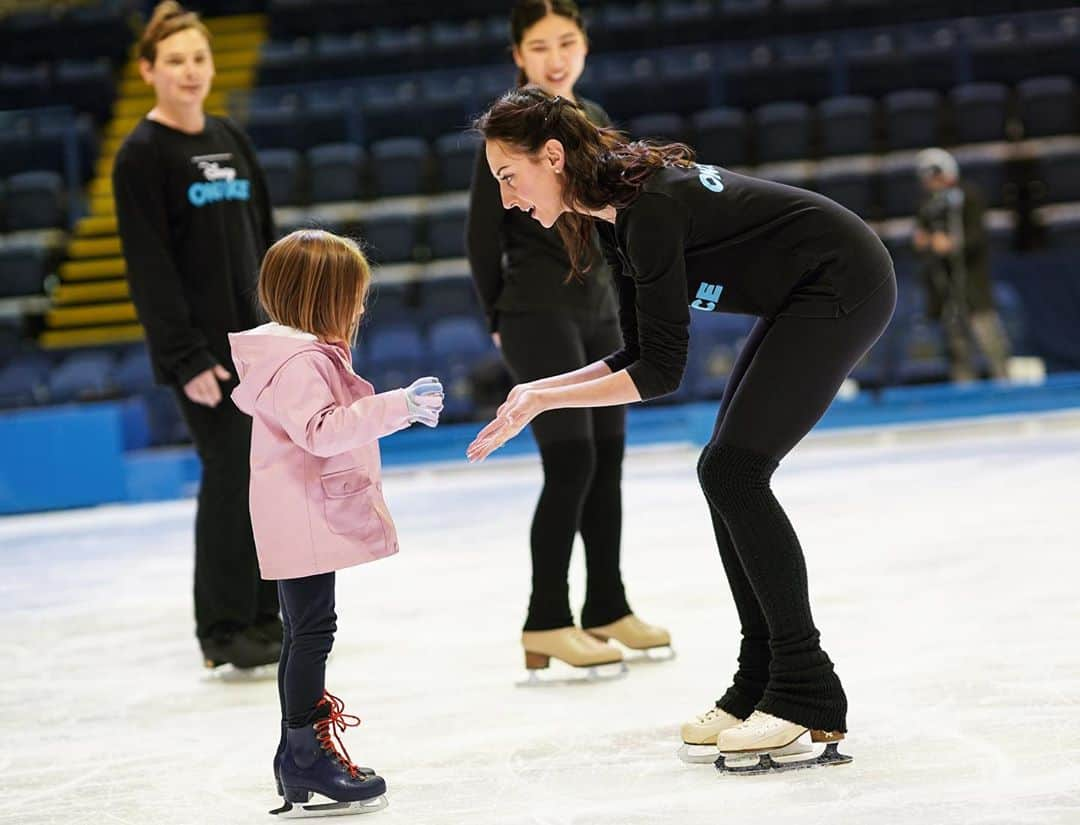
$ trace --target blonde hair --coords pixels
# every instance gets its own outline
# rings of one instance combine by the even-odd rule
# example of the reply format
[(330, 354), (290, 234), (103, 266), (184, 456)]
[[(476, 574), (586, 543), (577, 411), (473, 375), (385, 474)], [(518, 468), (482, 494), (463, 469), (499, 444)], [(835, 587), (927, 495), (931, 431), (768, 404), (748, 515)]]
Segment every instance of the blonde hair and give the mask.
[(185, 29), (195, 29), (203, 34), (209, 43), (211, 39), (210, 32), (195, 12), (188, 11), (175, 0), (164, 0), (155, 7), (138, 43), (138, 57), (147, 61), (152, 65), (156, 62), (157, 43)]
[(319, 229), (301, 229), (293, 232), (274, 243), (264, 257), (259, 274), (258, 298), (272, 321), (312, 334), (321, 339), (354, 342), (371, 281), (371, 266), (354, 240)]

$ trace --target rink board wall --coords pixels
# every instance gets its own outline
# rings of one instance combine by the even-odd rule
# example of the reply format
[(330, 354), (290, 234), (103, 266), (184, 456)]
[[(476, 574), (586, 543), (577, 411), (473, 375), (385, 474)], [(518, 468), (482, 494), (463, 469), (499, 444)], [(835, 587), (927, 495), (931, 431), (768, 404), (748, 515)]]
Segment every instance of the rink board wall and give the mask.
[[(195, 495), (199, 479), (199, 463), (191, 447), (128, 451), (126, 444), (140, 443), (139, 433), (145, 426), (145, 411), (137, 401), (73, 405), (12, 412), (0, 415), (0, 515), (88, 506), (108, 503), (165, 500)], [(1080, 373), (1052, 375), (1039, 385), (1006, 385), (984, 382), (962, 387), (943, 385), (889, 389), (877, 394), (862, 393), (849, 400), (835, 402), (816, 429), (875, 426), (1080, 409)], [(712, 432), (717, 406), (716, 401), (673, 406), (650, 406), (630, 409), (627, 440), (631, 446), (677, 442), (703, 445)], [(419, 463), (464, 461), (464, 450), (482, 424), (472, 423), (440, 427), (434, 431), (418, 427), (384, 440), (381, 445), (384, 464), (391, 467)], [(528, 435), (516, 439), (500, 451), (501, 456), (522, 455), (536, 451)]]

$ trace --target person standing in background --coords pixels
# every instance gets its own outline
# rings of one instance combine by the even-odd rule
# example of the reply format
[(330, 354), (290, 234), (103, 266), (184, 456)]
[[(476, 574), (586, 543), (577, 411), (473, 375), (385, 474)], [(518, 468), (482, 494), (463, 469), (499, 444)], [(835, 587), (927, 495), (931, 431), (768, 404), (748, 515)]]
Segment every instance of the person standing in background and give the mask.
[[(579, 667), (619, 662), (623, 654), (606, 641), (613, 638), (632, 650), (669, 646), (669, 632), (641, 621), (628, 606), (620, 569), (622, 513), (621, 476), (625, 437), (625, 410), (621, 405), (603, 408), (557, 410), (538, 417), (531, 425), (544, 469), (544, 483), (531, 526), (532, 592), (522, 638), (527, 669), (547, 668), (550, 656)], [(481, 146), (471, 189), (466, 242), (473, 278), (491, 333), (517, 383), (524, 383), (580, 368), (621, 347), (617, 309), (609, 273), (594, 237), (591, 256), (593, 268), (588, 279), (570, 279), (571, 264), (557, 231), (541, 227), (525, 212), (503, 209), (498, 182), (493, 178)], [(588, 43), (580, 11), (572, 0), (520, 0), (511, 13), (512, 55), (519, 70), (518, 85), (536, 84), (549, 93), (579, 103), (592, 123), (608, 127), (612, 121), (597, 103), (575, 97), (574, 86), (584, 69)], [(575, 625), (569, 603), (567, 579), (574, 537), (580, 531), (585, 546), (587, 586), (580, 627)]]
[(943, 149), (931, 148), (917, 155), (917, 170), (925, 196), (918, 210), (913, 244), (924, 257), (923, 273), (927, 297), (927, 315), (942, 322), (946, 333), (952, 381), (960, 382), (976, 380), (977, 372), (972, 344), (976, 343), (986, 358), (991, 377), (1006, 379), (1010, 345), (993, 300), (989, 270), (987, 241), (984, 224), (986, 210), (981, 197), (973, 187), (960, 181), (958, 165), (954, 157)]
[(143, 80), (155, 90), (155, 105), (126, 138), (117, 155), (113, 175), (118, 224), (132, 299), (145, 332), (156, 381), (173, 389), (203, 465), (195, 525), (195, 630), (208, 668), (228, 663), (243, 670), (278, 661), (282, 633), (276, 583), (260, 580), (249, 513), (249, 463), (251, 419), (237, 410), (228, 395), (235, 382), (227, 334), (257, 325), (255, 286), (260, 262), (275, 233), (266, 184), (250, 141), (231, 120), (206, 114), (203, 107), (215, 73), (209, 32), (197, 16), (170, 0), (157, 5), (139, 43), (139, 67)]

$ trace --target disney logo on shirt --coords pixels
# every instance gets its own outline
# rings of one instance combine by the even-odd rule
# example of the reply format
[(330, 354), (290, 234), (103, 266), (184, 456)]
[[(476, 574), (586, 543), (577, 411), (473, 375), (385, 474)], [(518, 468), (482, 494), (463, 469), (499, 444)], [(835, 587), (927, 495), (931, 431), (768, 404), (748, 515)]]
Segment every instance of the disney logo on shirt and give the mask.
[(188, 189), (188, 200), (194, 207), (201, 207), (208, 204), (226, 201), (249, 201), (251, 196), (251, 188), (249, 179), (238, 179), (235, 167), (222, 165), (224, 161), (232, 160), (232, 153), (195, 156), (190, 161), (197, 166), (205, 180), (192, 183)]

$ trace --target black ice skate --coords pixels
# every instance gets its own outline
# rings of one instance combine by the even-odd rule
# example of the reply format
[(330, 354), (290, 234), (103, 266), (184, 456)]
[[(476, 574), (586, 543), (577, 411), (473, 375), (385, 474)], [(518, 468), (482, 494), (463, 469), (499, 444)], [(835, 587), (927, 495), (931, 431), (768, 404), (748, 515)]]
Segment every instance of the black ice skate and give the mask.
[[(717, 738), (717, 748), (720, 754), (715, 763), (716, 770), (723, 774), (736, 774), (753, 775), (851, 763), (852, 757), (838, 752), (836, 744), (846, 736), (843, 732), (810, 729), (759, 711), (754, 711), (748, 719), (738, 725), (719, 732)], [(812, 744), (824, 744), (824, 749), (815, 755), (812, 748), (810, 754), (791, 754), (791, 746), (809, 732)]]
[[(287, 729), (286, 722), (282, 719), (281, 726), (281, 734), (278, 747), (273, 760), (273, 771), (278, 795), (284, 798), (284, 792), (281, 781), (280, 774), (281, 763), (287, 746)], [(364, 776), (375, 776), (376, 772), (369, 767), (357, 766), (357, 771)]]
[(281, 654), (281, 640), (274, 641), (248, 628), (241, 630), (217, 633), (200, 641), (206, 668), (225, 681), (269, 678), (274, 675), (273, 665), (277, 664)]
[[(385, 780), (374, 773), (366, 774), (352, 762), (339, 736), (340, 731), (360, 725), (360, 718), (345, 713), (341, 700), (327, 693), (319, 703), (318, 712), (324, 715), (312, 724), (301, 728), (289, 728), (286, 732), (286, 746), (280, 764), (279, 775), (285, 803), (269, 813), (291, 818), (368, 813), (380, 810), (387, 805)], [(311, 801), (316, 794), (330, 801)]]

